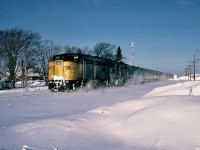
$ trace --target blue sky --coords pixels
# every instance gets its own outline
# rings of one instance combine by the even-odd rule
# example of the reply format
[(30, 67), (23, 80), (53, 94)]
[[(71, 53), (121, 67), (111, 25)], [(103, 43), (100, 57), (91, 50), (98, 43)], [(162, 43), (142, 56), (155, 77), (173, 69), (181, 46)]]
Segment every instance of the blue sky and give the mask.
[(200, 0), (0, 0), (0, 29), (2, 30), (16, 27), (26, 29), (31, 29), (32, 31), (40, 33), (44, 39), (53, 40), (55, 43), (76, 46), (82, 48), (87, 47), (92, 49), (97, 42), (107, 42), (121, 47), (123, 56), (127, 57), (127, 62), (131, 65), (132, 57), (131, 41), (135, 42), (134, 55), (134, 61), (136, 66), (172, 73), (180, 75), (185, 74), (184, 69), (187, 62), (192, 60), (194, 54), (194, 50), (200, 49)]

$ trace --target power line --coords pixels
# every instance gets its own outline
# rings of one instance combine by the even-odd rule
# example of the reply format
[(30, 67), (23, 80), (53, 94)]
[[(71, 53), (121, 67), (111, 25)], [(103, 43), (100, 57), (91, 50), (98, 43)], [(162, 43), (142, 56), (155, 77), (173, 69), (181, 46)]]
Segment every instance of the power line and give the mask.
[(179, 62), (166, 62), (158, 63), (150, 64), (152, 63), (144, 64), (140, 64), (137, 66), (144, 65), (161, 65), (174, 64), (179, 64), (187, 62), (188, 61), (183, 61)]

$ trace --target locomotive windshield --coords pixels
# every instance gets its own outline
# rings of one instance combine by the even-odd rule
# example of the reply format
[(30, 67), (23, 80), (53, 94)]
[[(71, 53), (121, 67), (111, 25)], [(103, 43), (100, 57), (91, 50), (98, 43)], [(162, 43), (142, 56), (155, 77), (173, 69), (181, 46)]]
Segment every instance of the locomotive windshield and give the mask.
[(79, 56), (77, 55), (59, 55), (57, 56), (56, 57), (55, 55), (54, 60), (58, 60), (69, 61), (75, 61), (76, 62), (79, 58)]

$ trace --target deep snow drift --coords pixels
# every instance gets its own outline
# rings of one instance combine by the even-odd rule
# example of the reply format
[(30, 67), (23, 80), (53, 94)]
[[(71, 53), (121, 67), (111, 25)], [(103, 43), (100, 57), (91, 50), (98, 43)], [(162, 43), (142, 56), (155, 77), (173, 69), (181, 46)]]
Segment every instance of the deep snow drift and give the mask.
[(116, 87), (93, 90), (88, 89), (77, 92), (59, 93), (51, 93), (45, 88), (34, 87), (27, 92), (20, 90), (0, 91), (0, 149), (22, 149), (23, 144), (28, 149), (37, 149), (50, 150), (55, 148), (69, 150), (100, 150), (104, 149), (111, 150), (153, 150), (157, 149), (162, 150), (195, 150), (200, 149), (200, 80), (196, 81), (178, 80), (173, 80), (169, 81), (149, 83), (141, 85), (129, 85), (121, 87)]

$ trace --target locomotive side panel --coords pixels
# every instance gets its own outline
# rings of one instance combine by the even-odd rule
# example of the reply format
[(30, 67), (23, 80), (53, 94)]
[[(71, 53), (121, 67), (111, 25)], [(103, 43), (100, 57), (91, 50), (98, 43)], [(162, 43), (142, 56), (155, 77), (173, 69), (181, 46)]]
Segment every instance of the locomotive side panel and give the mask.
[(96, 65), (96, 80), (100, 80), (98, 81), (103, 82), (109, 79), (109, 73), (108, 75), (109, 71), (108, 65), (107, 67), (105, 63), (100, 63), (99, 61)]
[(113, 63), (110, 64), (110, 69), (109, 76), (110, 84), (113, 85), (115, 84), (116, 77), (116, 73), (115, 64)]
[(129, 79), (128, 78), (128, 69), (126, 64), (123, 64), (122, 69), (121, 68), (122, 73), (120, 74), (122, 74), (122, 78), (125, 80)]
[(63, 70), (64, 80), (78, 80), (79, 78), (79, 73), (80, 75), (79, 70), (80, 70), (79, 67), (80, 65), (79, 64), (72, 61), (65, 61), (64, 63)]
[(89, 81), (89, 80), (93, 80), (94, 74), (94, 67), (92, 63), (87, 63), (86, 66), (86, 80)]

